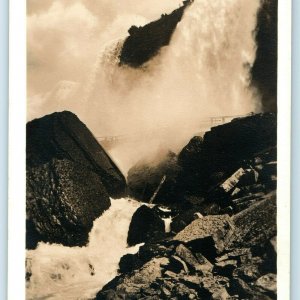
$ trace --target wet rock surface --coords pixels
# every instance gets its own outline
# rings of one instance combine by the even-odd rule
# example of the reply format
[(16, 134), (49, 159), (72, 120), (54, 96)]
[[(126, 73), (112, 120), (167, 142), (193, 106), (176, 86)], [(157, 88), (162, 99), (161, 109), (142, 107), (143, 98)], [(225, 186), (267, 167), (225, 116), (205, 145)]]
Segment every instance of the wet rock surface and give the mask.
[(128, 233), (127, 242), (130, 247), (137, 244), (155, 239), (160, 237), (160, 238), (164, 237), (165, 230), (165, 226), (163, 221), (158, 215), (155, 210), (150, 208), (143, 204), (133, 215), (130, 225)]
[(276, 271), (276, 237), (277, 233), (276, 214), (276, 193), (277, 171), (276, 146), (276, 115), (264, 114), (235, 120), (230, 123), (214, 128), (202, 138), (194, 137), (177, 158), (179, 171), (174, 179), (173, 192), (178, 191), (174, 205), (170, 205), (172, 220), (170, 234), (162, 238), (146, 242), (137, 253), (121, 259), (120, 266), (120, 275), (105, 286), (98, 293), (95, 299), (267, 299), (276, 299)]
[(137, 299), (276, 299), (276, 202), (275, 193), (263, 200), (232, 216), (224, 215), (215, 215), (205, 216), (195, 220), (181, 231), (172, 237), (144, 244), (136, 254), (121, 258), (120, 265), (127, 261), (127, 268), (120, 268), (121, 274), (109, 283), (97, 294), (96, 299)]
[(129, 170), (128, 183), (131, 196), (138, 199), (148, 202), (165, 174), (166, 179), (153, 202), (182, 208), (182, 214), (175, 220), (179, 227), (175, 230), (181, 229), (181, 219), (184, 224), (192, 220), (191, 214), (187, 217), (187, 211), (200, 212), (204, 215), (219, 214), (234, 214), (263, 199), (264, 195), (276, 189), (277, 175), (277, 137), (277, 125), (276, 114), (266, 113), (235, 119), (228, 123), (214, 127), (202, 137), (193, 137), (178, 155), (168, 156), (155, 166), (144, 163), (135, 166)]
[(69, 246), (81, 246), (86, 244), (88, 240), (88, 234), (92, 227), (94, 220), (110, 207), (110, 199), (98, 175), (91, 170), (66, 159), (60, 160), (54, 159), (49, 162), (36, 167), (29, 168), (27, 172), (26, 208), (27, 222), (26, 234), (27, 248), (35, 248), (38, 241), (57, 243)]
[(92, 227), (93, 221), (111, 206), (109, 197), (119, 197), (126, 194), (126, 185), (125, 178), (88, 129), (73, 113), (65, 111), (45, 116), (27, 123), (27, 146), (26, 150), (27, 160), (26, 219), (26, 247), (31, 249), (36, 247), (38, 241), (54, 243), (60, 243), (67, 246), (81, 246), (87, 244), (88, 234)]

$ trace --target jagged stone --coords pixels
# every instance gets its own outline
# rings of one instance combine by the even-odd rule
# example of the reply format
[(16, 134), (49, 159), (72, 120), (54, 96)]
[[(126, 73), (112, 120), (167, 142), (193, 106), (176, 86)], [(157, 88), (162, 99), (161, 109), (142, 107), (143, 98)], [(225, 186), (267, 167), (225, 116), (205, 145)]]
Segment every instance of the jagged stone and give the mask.
[(189, 267), (188, 269), (187, 265), (184, 260), (183, 260), (179, 257), (175, 255), (172, 255), (170, 258), (170, 262), (165, 268), (170, 271), (177, 273), (179, 273), (183, 270), (186, 274), (189, 274)]
[(132, 254), (127, 254), (123, 256), (122, 256), (119, 263), (119, 271), (122, 273), (128, 273), (136, 269), (140, 268), (143, 264), (143, 263), (136, 255)]
[(218, 257), (217, 256), (216, 261), (219, 262), (226, 260), (233, 259), (237, 261), (239, 265), (240, 264), (245, 264), (251, 262), (252, 257), (252, 253), (250, 248), (237, 248), (225, 254), (220, 257)]
[(246, 281), (252, 281), (256, 279), (261, 275), (259, 265), (254, 263), (251, 263), (240, 266), (233, 271), (233, 276), (237, 278), (240, 278)]
[(88, 240), (88, 235), (93, 225), (94, 220), (110, 207), (110, 199), (98, 175), (90, 169), (66, 159), (60, 160), (54, 159), (44, 164), (27, 169), (26, 209), (27, 225), (26, 235), (27, 249), (35, 248), (38, 241), (54, 243), (60, 243), (67, 246), (82, 246), (86, 244)]
[(138, 256), (141, 261), (146, 262), (150, 260), (155, 257), (162, 257), (170, 255), (174, 249), (175, 246), (171, 244), (172, 245), (166, 245), (146, 243), (145, 245), (141, 246), (138, 252)]
[[(228, 284), (227, 283), (229, 279), (223, 278), (221, 276), (217, 277), (211, 276), (213, 275), (207, 275), (209, 276), (204, 276), (201, 280), (201, 284), (202, 288), (206, 290), (210, 295), (210, 298), (216, 300), (228, 300), (230, 297), (224, 285)], [(224, 282), (223, 286), (220, 282), (220, 278), (222, 278)]]
[(237, 266), (237, 262), (236, 260), (232, 260), (228, 259), (230, 260), (224, 260), (220, 262), (215, 263), (214, 269), (213, 271), (218, 274), (222, 276), (231, 277), (234, 270)]
[(232, 228), (232, 223), (228, 215), (220, 215), (218, 216), (206, 216), (202, 218), (195, 220), (176, 235), (173, 239), (179, 241), (186, 243), (193, 241), (202, 239), (208, 237), (212, 237), (216, 245), (216, 249), (220, 252), (222, 252), (224, 248), (224, 242), (226, 239), (227, 234)]
[[(150, 293), (151, 285), (159, 278), (163, 277), (163, 270), (161, 266), (169, 263), (169, 258), (154, 258), (145, 264), (138, 270), (136, 270), (131, 273), (120, 276), (114, 279), (105, 286), (104, 286), (102, 290), (97, 293), (96, 299), (105, 299), (104, 296), (108, 290), (112, 290), (117, 293), (121, 293), (125, 294), (126, 299), (139, 299), (143, 296), (137, 296), (146, 293)], [(150, 296), (155, 298), (155, 295)], [(136, 297), (138, 298), (131, 298)]]
[(53, 159), (64, 159), (72, 161), (77, 165), (81, 165), (86, 167), (98, 175), (109, 196), (118, 198), (126, 195), (126, 181), (123, 175), (89, 130), (78, 118), (75, 114), (67, 111), (54, 113), (32, 121), (28, 122), (26, 128), (26, 134), (27, 138), (26, 145), (26, 162), (27, 168), (36, 167), (51, 161)]
[(166, 156), (162, 158), (159, 162), (145, 162), (143, 161), (136, 164), (136, 165), (129, 169), (127, 179), (128, 188), (130, 196), (140, 201), (149, 202), (151, 198), (157, 189), (161, 182), (165, 175), (165, 180), (161, 186), (153, 201), (154, 203), (167, 204), (171, 204), (177, 201), (177, 197), (174, 197), (174, 188), (176, 184), (176, 179), (179, 171), (179, 167), (177, 163), (177, 156), (172, 152), (168, 152)]
[(231, 278), (229, 292), (230, 290), (231, 295), (235, 295), (237, 294), (242, 299), (265, 300), (270, 300), (272, 299), (268, 296), (260, 292), (253, 289), (246, 283), (241, 279), (239, 278), (235, 278), (233, 279), (232, 280)]
[(269, 273), (269, 274), (264, 275), (257, 279), (256, 284), (258, 286), (262, 288), (267, 291), (269, 291), (275, 293), (277, 292), (277, 278), (276, 274)]
[(199, 212), (197, 208), (193, 208), (182, 212), (174, 218), (172, 220), (171, 227), (171, 231), (177, 233), (181, 231), (182, 230), (194, 220), (200, 218)]

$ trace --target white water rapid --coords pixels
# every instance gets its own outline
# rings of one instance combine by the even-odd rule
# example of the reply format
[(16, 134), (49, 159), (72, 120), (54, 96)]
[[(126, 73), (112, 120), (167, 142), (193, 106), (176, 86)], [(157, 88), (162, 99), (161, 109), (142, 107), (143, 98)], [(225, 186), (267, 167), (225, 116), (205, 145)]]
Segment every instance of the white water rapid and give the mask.
[(39, 243), (37, 249), (33, 250), (27, 251), (27, 268), (32, 274), (29, 282), (27, 282), (26, 293), (27, 300), (42, 299), (48, 299), (59, 300), (64, 299), (75, 300), (79, 300), (91, 299), (101, 287), (112, 279), (117, 275), (118, 264), (121, 257), (127, 253), (134, 253), (138, 251), (139, 245), (127, 249), (127, 235), (132, 215), (141, 203), (128, 199), (111, 200), (112, 205), (103, 215), (94, 221), (94, 224), (89, 236), (89, 244), (85, 247), (67, 247), (56, 244), (51, 244)]

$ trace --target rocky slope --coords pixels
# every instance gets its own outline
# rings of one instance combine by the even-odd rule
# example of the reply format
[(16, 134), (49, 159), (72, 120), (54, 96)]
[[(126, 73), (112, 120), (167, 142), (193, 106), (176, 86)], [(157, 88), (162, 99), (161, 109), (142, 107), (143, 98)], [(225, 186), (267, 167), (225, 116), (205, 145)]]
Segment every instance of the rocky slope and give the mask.
[[(120, 263), (120, 274), (98, 292), (96, 299), (235, 299), (276, 299), (276, 255), (276, 237), (277, 233), (276, 212), (277, 155), (276, 150), (276, 116), (272, 114), (262, 114), (234, 120), (230, 123), (213, 128), (202, 138), (194, 137), (179, 154), (175, 166), (179, 168), (173, 188), (179, 196), (173, 205), (169, 205), (172, 217), (171, 232), (163, 234), (157, 227), (157, 215), (147, 222), (147, 230), (137, 242), (145, 242), (137, 254), (122, 257)], [(148, 215), (160, 214), (159, 206), (147, 209)], [(156, 166), (150, 176), (155, 176), (156, 172), (161, 176), (161, 170)], [(135, 177), (142, 169), (134, 168)], [(143, 224), (143, 217), (138, 221)], [(163, 200), (163, 192), (159, 199)], [(142, 227), (136, 226), (135, 231)]]
[(276, 299), (276, 196), (272, 196), (252, 206), (233, 217), (226, 215), (208, 216), (195, 220), (175, 236), (157, 243), (145, 243), (136, 255), (128, 255), (122, 258), (120, 264), (120, 270), (124, 272), (111, 281), (97, 294), (96, 299), (206, 299)]
[(59, 113), (55, 113), (32, 121), (27, 124), (27, 147), (26, 151), (27, 157), (26, 223), (27, 227), (26, 236), (26, 248), (35, 248), (38, 241), (42, 241), (72, 246), (85, 245), (88, 239), (88, 234), (92, 227), (93, 221), (111, 206), (109, 197), (120, 197), (126, 193), (126, 183), (124, 177), (87, 128), (74, 114), (66, 111)]

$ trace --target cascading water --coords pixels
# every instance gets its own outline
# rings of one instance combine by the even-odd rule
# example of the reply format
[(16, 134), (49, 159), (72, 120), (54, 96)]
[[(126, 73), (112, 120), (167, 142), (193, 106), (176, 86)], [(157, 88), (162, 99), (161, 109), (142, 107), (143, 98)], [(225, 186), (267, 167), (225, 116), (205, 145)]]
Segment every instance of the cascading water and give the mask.
[[(119, 145), (111, 153), (125, 174), (130, 166), (136, 162), (136, 152), (140, 153), (139, 158), (148, 157), (162, 148), (178, 151), (196, 133), (200, 131), (201, 119), (209, 116), (240, 115), (261, 110), (257, 94), (249, 85), (249, 70), (255, 59), (256, 46), (253, 33), (256, 25), (256, 14), (260, 4), (259, 0), (244, 1), (240, 0), (195, 0), (185, 11), (182, 20), (178, 23), (169, 45), (161, 49), (159, 54), (140, 68), (135, 69), (127, 66), (120, 66), (118, 56), (127, 31), (131, 25), (142, 25), (150, 21), (140, 10), (135, 16), (131, 8), (128, 13), (125, 9), (119, 12), (119, 17), (112, 20), (99, 36), (98, 48), (93, 65), (83, 81), (76, 85), (76, 91), (63, 99), (49, 99), (49, 103), (57, 102), (56, 110), (70, 110), (76, 113), (96, 136), (125, 135), (138, 134), (136, 143)], [(46, 114), (49, 107), (41, 101), (40, 115)], [(151, 131), (151, 138), (141, 138)], [(174, 10), (179, 5), (174, 2)], [(162, 128), (165, 134), (161, 136)]]
[[(247, 2), (239, 0), (223, 1), (196, 0), (187, 8), (181, 21), (177, 25), (169, 46), (162, 48), (159, 54), (140, 68), (136, 69), (125, 66), (119, 66), (116, 60), (120, 43), (114, 42), (116, 56), (110, 55), (110, 64), (106, 53), (99, 61), (100, 64), (91, 95), (86, 103), (88, 107), (99, 112), (103, 116), (100, 121), (93, 118), (93, 113), (89, 112), (89, 117), (84, 117), (93, 131), (102, 134), (130, 134), (138, 132), (146, 133), (151, 132), (153, 137), (144, 142), (142, 138), (133, 145), (121, 145), (113, 150), (113, 156), (117, 157), (122, 168), (124, 159), (132, 163), (136, 157), (132, 149), (138, 149), (140, 155), (139, 159), (150, 156), (149, 149), (154, 153), (155, 149), (165, 147), (177, 152), (197, 131), (201, 131), (201, 119), (212, 116), (222, 116), (241, 115), (260, 110), (259, 100), (255, 91), (249, 87), (249, 71), (254, 61), (256, 48), (253, 33), (256, 23), (256, 14), (259, 7), (259, 0), (255, 0)], [(112, 54), (113, 47), (108, 47), (107, 52)], [(165, 134), (161, 136), (162, 128)]]
[(91, 299), (102, 286), (117, 275), (118, 265), (120, 258), (127, 253), (134, 253), (138, 250), (139, 245), (127, 249), (127, 235), (132, 215), (141, 204), (133, 200), (127, 199), (112, 200), (112, 206), (100, 217), (94, 221), (94, 224), (89, 236), (89, 244), (85, 247), (66, 247), (61, 245), (40, 243), (36, 249), (27, 251), (27, 271), (32, 273), (30, 279), (27, 283), (27, 299), (82, 299)]

